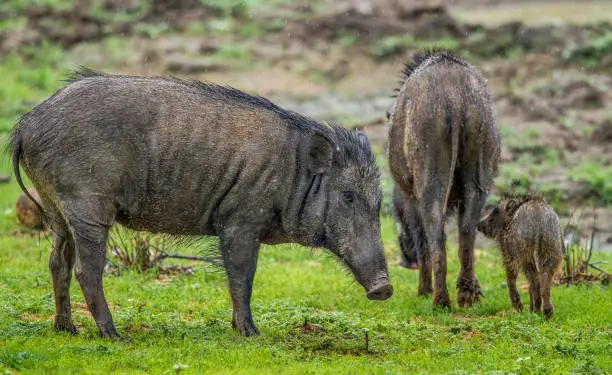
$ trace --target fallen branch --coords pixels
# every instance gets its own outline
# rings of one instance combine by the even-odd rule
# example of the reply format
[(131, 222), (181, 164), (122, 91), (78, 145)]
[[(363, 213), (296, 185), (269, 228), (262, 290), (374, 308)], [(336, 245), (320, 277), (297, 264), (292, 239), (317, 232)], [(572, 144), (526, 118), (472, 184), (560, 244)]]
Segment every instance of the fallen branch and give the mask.
[(10, 182), (10, 176), (0, 176), (0, 183), (6, 183)]
[(191, 260), (204, 261), (209, 262), (215, 265), (221, 265), (221, 262), (217, 259), (213, 257), (193, 256), (189, 255), (173, 254), (169, 254), (165, 252), (161, 252), (152, 262), (152, 265), (156, 264), (168, 258), (180, 259)]
[(604, 270), (594, 265), (594, 263), (589, 263), (589, 266), (594, 269), (600, 272), (605, 275), (607, 275), (607, 272)]

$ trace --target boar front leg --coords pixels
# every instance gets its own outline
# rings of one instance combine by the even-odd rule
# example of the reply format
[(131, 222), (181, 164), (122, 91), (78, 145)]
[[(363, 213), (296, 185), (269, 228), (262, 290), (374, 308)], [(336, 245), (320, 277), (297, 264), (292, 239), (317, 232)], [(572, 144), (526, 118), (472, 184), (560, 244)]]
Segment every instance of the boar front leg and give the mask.
[(525, 267), (525, 274), (529, 282), (530, 304), (530, 312), (540, 312), (542, 303), (539, 274), (537, 268), (535, 264), (530, 264)]
[(226, 270), (233, 307), (233, 311), (232, 326), (243, 336), (247, 337), (259, 335), (259, 332), (253, 321), (250, 304), (253, 282), (256, 269), (260, 243), (256, 235), (249, 233), (245, 233), (235, 228), (227, 228), (220, 234), (222, 256)]
[(553, 305), (551, 301), (551, 289), (553, 281), (554, 273), (555, 272), (549, 270), (543, 271), (540, 276), (540, 294), (542, 302), (542, 312), (547, 319), (552, 318), (554, 313), (554, 309)]

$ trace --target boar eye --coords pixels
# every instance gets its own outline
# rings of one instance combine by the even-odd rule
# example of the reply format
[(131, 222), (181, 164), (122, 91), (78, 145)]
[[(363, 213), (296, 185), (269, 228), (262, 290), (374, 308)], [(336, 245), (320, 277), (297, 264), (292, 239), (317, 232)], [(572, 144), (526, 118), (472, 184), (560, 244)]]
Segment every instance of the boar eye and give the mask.
[(344, 192), (343, 193), (343, 200), (347, 203), (352, 203), (354, 200), (354, 196), (352, 192), (346, 191)]

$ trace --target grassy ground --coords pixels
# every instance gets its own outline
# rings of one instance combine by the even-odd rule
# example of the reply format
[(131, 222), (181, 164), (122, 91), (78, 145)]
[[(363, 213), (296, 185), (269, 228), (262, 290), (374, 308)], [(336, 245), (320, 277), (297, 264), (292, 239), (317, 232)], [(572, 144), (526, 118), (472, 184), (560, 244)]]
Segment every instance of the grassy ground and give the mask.
[[(517, 314), (511, 310), (498, 253), (493, 249), (477, 250), (477, 270), (487, 298), (470, 310), (455, 308), (452, 312), (432, 311), (431, 299), (416, 297), (417, 273), (399, 268), (394, 259), (398, 252), (393, 221), (386, 216), (383, 220), (383, 238), (391, 264), (389, 269), (396, 294), (386, 302), (367, 301), (364, 292), (334, 259), (320, 251), (291, 246), (264, 247), (260, 258), (253, 299), (254, 317), (262, 332), (262, 337), (247, 339), (240, 338), (230, 327), (231, 307), (223, 273), (197, 265), (192, 276), (161, 277), (154, 271), (142, 274), (128, 272), (118, 276), (106, 275), (105, 288), (118, 328), (131, 344), (99, 338), (76, 281), (71, 292), (74, 318), (81, 331), (78, 336), (55, 332), (52, 323), (54, 304), (47, 263), (50, 244), (48, 238), (17, 232), (14, 203), (19, 191), (16, 184), (0, 185), (0, 371), (7, 373), (202, 373), (446, 373), (609, 373), (612, 369), (612, 290), (601, 286), (557, 287), (552, 291), (557, 315), (553, 321), (544, 321), (540, 316), (528, 313)], [(458, 271), (456, 245), (450, 244), (449, 285), (451, 290)], [(322, 327), (322, 331), (304, 333), (298, 328), (306, 322)], [(609, 253), (597, 253), (594, 257), (612, 260)], [(523, 299), (528, 302), (524, 286)], [(370, 341), (366, 350), (366, 333)], [(6, 165), (0, 173), (8, 173)]]

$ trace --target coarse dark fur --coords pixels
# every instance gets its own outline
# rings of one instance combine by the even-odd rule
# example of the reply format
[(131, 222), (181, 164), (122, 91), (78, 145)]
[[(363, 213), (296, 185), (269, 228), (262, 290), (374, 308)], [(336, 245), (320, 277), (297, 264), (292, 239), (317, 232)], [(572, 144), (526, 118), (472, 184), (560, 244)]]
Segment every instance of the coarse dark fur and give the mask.
[(23, 116), (11, 136), (15, 173), (20, 186), (19, 164), (31, 179), (41, 198), (47, 223), (54, 232), (53, 250), (50, 261), (56, 304), (56, 328), (75, 332), (71, 317), (69, 290), (73, 265), (87, 303), (101, 333), (106, 336), (118, 336), (104, 296), (102, 281), (108, 230), (116, 222), (134, 229), (180, 236), (203, 235), (219, 236), (221, 255), (227, 272), (233, 307), (233, 326), (246, 337), (258, 333), (251, 315), (250, 300), (260, 243), (295, 243), (329, 248), (348, 266), (371, 299), (386, 299), (392, 295), (380, 233), (379, 219), (380, 201), (379, 171), (365, 135), (347, 130), (336, 124), (325, 125), (275, 105), (265, 98), (250, 95), (229, 87), (174, 78), (119, 76), (83, 69), (70, 76), (70, 84)]
[(563, 231), (558, 217), (554, 210), (545, 200), (542, 196), (532, 193), (516, 195), (507, 195), (500, 199), (495, 206), (487, 211), (479, 223), (478, 229), (488, 237), (495, 239), (499, 244), (503, 256), (511, 302), (518, 311), (522, 311), (523, 307), (516, 285), (519, 269), (524, 272), (530, 284), (530, 311), (537, 312), (542, 311), (546, 317), (553, 317), (554, 308), (551, 299), (551, 291), (554, 275), (561, 265), (564, 254)]
[[(459, 253), (461, 269), (457, 282), (459, 306), (469, 306), (482, 295), (474, 269), (473, 250), (477, 224), (497, 171), (500, 154), (500, 139), (494, 115), (488, 84), (480, 72), (470, 64), (445, 51), (432, 50), (417, 54), (404, 70), (404, 79), (393, 107), (389, 114), (389, 145), (388, 154), (391, 173), (406, 202), (419, 215), (419, 220), (413, 220), (416, 227), (406, 231), (414, 234), (412, 242), (418, 257), (420, 274), (419, 295), (434, 293), (434, 305), (450, 307), (450, 300), (446, 284), (446, 274), (447, 270), (444, 225), (449, 208), (456, 207), (459, 215)], [(432, 289), (432, 267), (434, 272), (435, 282)]]

